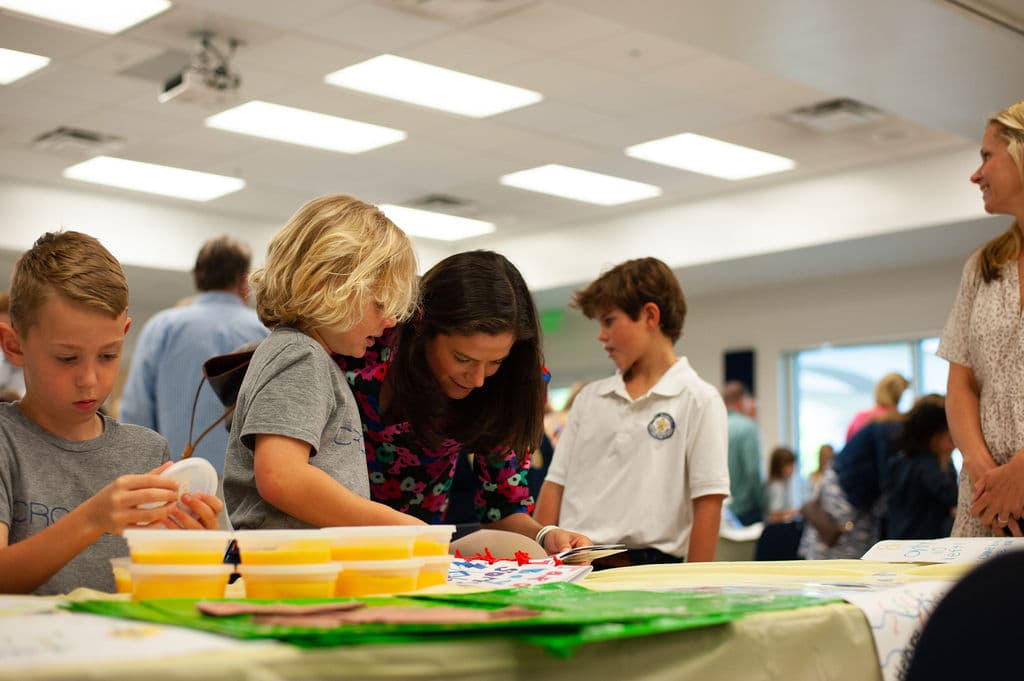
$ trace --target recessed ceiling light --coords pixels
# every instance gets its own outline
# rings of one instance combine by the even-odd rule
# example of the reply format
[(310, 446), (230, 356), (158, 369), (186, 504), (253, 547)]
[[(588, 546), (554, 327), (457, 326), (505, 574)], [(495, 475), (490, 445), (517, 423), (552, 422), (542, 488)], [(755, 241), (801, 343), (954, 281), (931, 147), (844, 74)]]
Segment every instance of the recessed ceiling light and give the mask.
[(624, 152), (629, 156), (706, 175), (732, 180), (744, 179), (789, 170), (795, 167), (795, 162), (788, 158), (692, 133), (684, 133), (628, 147)]
[(173, 4), (168, 0), (0, 0), (0, 7), (13, 11), (60, 23), (109, 34), (115, 34), (167, 10)]
[(495, 232), (495, 225), (489, 222), (390, 204), (378, 206), (395, 224), (410, 235), (446, 241), (454, 241)]
[(404, 140), (408, 136), (404, 131), (258, 100), (254, 100), (206, 118), (206, 125), (214, 128), (306, 146), (353, 154), (362, 152)]
[(662, 192), (661, 188), (648, 184), (593, 172), (556, 164), (551, 164), (513, 173), (501, 177), (500, 182), (505, 185), (601, 205), (616, 205), (659, 196)]
[(324, 79), (326, 83), (415, 104), (476, 118), (486, 117), (541, 101), (544, 97), (537, 92), (393, 55), (384, 54), (328, 74)]
[(62, 174), (67, 178), (195, 201), (208, 201), (245, 188), (244, 179), (105, 156), (98, 156), (65, 169)]
[(46, 66), (50, 62), (50, 58), (34, 54), (4, 48), (0, 48), (0, 84), (6, 85), (26, 76)]

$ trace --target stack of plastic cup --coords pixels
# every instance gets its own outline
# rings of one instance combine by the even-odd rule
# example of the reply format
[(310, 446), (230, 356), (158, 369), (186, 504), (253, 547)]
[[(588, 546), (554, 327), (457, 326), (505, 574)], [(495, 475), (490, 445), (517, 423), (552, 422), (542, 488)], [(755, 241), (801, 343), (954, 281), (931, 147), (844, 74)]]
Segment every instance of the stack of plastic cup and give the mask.
[[(233, 567), (224, 563), (224, 555), (231, 538), (231, 532), (207, 530), (128, 529), (123, 533), (129, 547), (130, 561), (127, 566), (133, 600), (162, 598), (222, 598)], [(111, 561), (119, 590), (126, 587), (123, 563)]]
[(336, 596), (336, 583), (343, 564), (331, 560), (331, 545), (329, 537), (319, 529), (304, 530), (240, 530), (235, 532), (240, 562), (237, 568), (243, 579), (247, 598), (273, 599), (290, 598), (330, 598)]

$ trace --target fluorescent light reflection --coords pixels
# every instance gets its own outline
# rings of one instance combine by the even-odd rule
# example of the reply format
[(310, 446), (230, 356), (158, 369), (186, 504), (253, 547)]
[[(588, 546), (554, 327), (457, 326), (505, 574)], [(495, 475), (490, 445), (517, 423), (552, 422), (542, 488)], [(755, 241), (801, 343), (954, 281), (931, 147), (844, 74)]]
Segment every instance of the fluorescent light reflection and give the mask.
[(378, 206), (388, 218), (409, 235), (446, 241), (455, 241), (494, 232), (496, 226), (490, 222), (390, 204)]
[(739, 180), (789, 170), (795, 167), (795, 162), (788, 158), (692, 133), (683, 133), (628, 147), (624, 152), (629, 156), (697, 173), (730, 180)]
[(324, 79), (326, 83), (380, 96), (475, 118), (482, 118), (542, 101), (543, 96), (537, 92), (393, 55), (384, 54), (328, 74)]
[(0, 8), (68, 25), (108, 34), (115, 34), (167, 10), (173, 4), (168, 0), (0, 0)]
[(617, 205), (659, 196), (662, 192), (661, 188), (648, 184), (593, 172), (556, 164), (551, 164), (506, 175), (499, 179), (502, 184), (528, 190), (605, 206)]
[(351, 154), (360, 153), (404, 140), (408, 136), (404, 131), (258, 100), (254, 100), (206, 118), (206, 125), (213, 128), (295, 144)]
[(246, 187), (243, 179), (105, 156), (98, 156), (65, 169), (62, 176), (71, 179), (200, 202), (209, 201)]
[(39, 55), (4, 48), (0, 48), (0, 84), (7, 85), (43, 68), (50, 63), (50, 58)]

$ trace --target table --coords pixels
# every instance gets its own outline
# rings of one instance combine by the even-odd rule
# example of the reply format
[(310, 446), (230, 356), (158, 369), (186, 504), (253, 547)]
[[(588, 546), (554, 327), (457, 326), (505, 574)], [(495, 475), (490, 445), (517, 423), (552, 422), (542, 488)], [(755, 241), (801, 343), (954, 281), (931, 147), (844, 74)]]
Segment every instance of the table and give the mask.
[[(81, 679), (168, 681), (203, 679), (269, 681), (320, 679), (486, 679), (493, 681), (520, 679), (679, 679), (767, 681), (813, 680), (818, 681), (881, 681), (871, 631), (861, 611), (851, 604), (839, 603), (787, 611), (752, 615), (726, 625), (590, 644), (568, 659), (556, 658), (535, 647), (514, 640), (476, 639), (410, 644), (365, 645), (304, 651), (281, 643), (243, 645), (215, 652), (183, 655), (167, 651), (167, 658), (136, 661), (105, 661), (83, 666), (64, 664), (57, 658), (29, 669), (7, 669), (0, 649), (0, 679), (64, 680)], [(719, 585), (790, 585), (883, 579), (905, 581), (956, 578), (971, 565), (927, 565), (849, 561), (818, 561), (713, 563), (631, 567), (591, 574), (582, 584), (595, 589), (668, 588)], [(96, 597), (96, 592), (73, 593), (70, 598)], [(0, 611), (0, 638), (3, 633), (5, 613)]]

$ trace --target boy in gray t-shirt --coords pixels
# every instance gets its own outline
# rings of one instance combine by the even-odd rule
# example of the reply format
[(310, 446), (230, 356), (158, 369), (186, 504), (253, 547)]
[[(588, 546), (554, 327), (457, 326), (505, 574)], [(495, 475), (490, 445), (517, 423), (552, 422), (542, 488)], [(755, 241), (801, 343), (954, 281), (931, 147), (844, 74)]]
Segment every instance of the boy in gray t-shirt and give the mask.
[(410, 315), (416, 304), (416, 262), (410, 239), (376, 207), (344, 194), (319, 197), (305, 204), (271, 240), (265, 264), (250, 276), (260, 320), (274, 331), (255, 351), (239, 392), (226, 454), (224, 492), (232, 524), (236, 529), (308, 528), (329, 526), (423, 524), (420, 520), (369, 499), (369, 483), (360, 417), (349, 385), (330, 357), (332, 353), (360, 358), (384, 331)]
[(257, 489), (254, 459), (255, 438), (260, 434), (282, 435), (306, 443), (310, 451), (309, 463), (363, 498), (369, 498), (369, 484), (360, 417), (350, 388), (326, 351), (311, 337), (291, 327), (278, 327), (259, 346), (254, 354), (239, 393), (226, 455), (225, 498), (233, 527), (239, 529), (309, 528), (313, 526), (282, 511), (265, 500)]
[[(129, 327), (127, 280), (117, 260), (94, 238), (76, 231), (44, 234), (15, 264), (11, 290), (10, 324), (0, 323), (0, 340), (7, 359), (24, 370), (26, 390), (20, 402), (0, 405), (0, 593), (58, 594), (80, 587), (114, 590), (109, 557), (128, 554), (120, 532), (131, 526), (215, 528), (221, 501), (205, 494), (184, 495), (182, 501), (195, 517), (177, 505), (178, 482), (158, 475), (169, 460), (167, 441), (145, 428), (121, 425), (98, 412), (116, 380), (124, 338)], [(138, 508), (157, 501), (157, 508)]]

